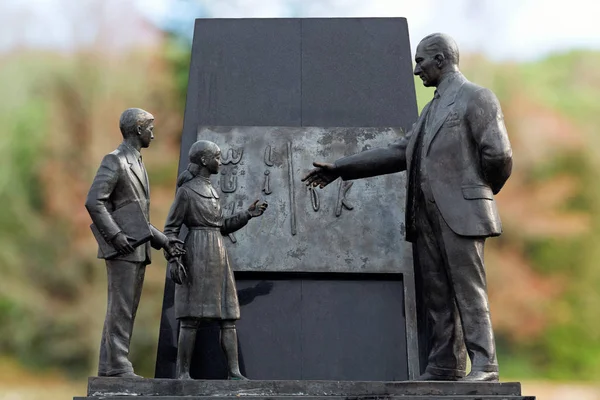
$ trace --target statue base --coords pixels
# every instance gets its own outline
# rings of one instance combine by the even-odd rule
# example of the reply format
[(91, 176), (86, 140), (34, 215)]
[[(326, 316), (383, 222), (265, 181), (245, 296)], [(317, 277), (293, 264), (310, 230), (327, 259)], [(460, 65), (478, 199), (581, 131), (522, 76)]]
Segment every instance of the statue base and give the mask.
[(473, 382), (396, 381), (392, 382), (370, 381), (325, 381), (291, 380), (268, 381), (252, 380), (246, 381), (151, 379), (91, 377), (88, 383), (88, 397), (74, 397), (74, 400), (94, 399), (115, 400), (133, 396), (138, 400), (233, 400), (241, 397), (251, 400), (371, 400), (375, 399), (422, 400), (536, 400), (534, 396), (522, 396), (520, 383), (514, 382), (501, 383)]

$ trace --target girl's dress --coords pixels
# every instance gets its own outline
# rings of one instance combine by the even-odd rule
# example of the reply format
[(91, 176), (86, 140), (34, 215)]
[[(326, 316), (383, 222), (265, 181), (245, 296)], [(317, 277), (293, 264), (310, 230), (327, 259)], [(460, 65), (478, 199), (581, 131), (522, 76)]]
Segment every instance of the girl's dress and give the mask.
[(224, 244), (224, 235), (234, 232), (246, 225), (251, 216), (246, 210), (227, 218), (223, 217), (218, 194), (207, 178), (197, 176), (179, 187), (169, 213), (164, 231), (167, 236), (178, 237), (182, 224), (189, 228), (184, 247), (187, 253), (182, 256), (182, 262), (186, 269), (187, 278), (182, 285), (175, 285), (175, 308), (176, 318), (199, 318), (229, 320), (239, 319), (240, 311), (233, 273)]

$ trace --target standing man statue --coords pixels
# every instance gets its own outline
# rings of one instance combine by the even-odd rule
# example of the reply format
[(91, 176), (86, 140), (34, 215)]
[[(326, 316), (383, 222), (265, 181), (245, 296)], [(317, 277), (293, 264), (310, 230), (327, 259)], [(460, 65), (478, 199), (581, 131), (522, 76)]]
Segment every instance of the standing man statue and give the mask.
[[(425, 37), (417, 47), (414, 74), (420, 76), (425, 87), (436, 87), (434, 98), (427, 104), (410, 132), (403, 138), (384, 148), (374, 149), (340, 159), (331, 164), (314, 162), (315, 168), (302, 178), (309, 185), (324, 187), (339, 177), (345, 180), (369, 177), (407, 170), (406, 239), (413, 243), (418, 261), (418, 272), (422, 280), (426, 308), (432, 324), (427, 368), (419, 380), (499, 381), (499, 374), (487, 295), (484, 262), (484, 243), (487, 237), (501, 235), (502, 227), (493, 195), (499, 192), (512, 172), (512, 152), (498, 100), (491, 91), (469, 82), (459, 71), (459, 51), (453, 39), (445, 34), (436, 33)], [(471, 372), (465, 377), (467, 351), (472, 363)]]
[[(104, 157), (89, 191), (85, 205), (93, 222), (104, 239), (117, 250), (118, 255), (106, 260), (108, 280), (108, 305), (103, 331), (98, 376), (137, 377), (128, 358), (131, 337), (135, 318), (141, 294), (146, 265), (151, 263), (150, 245), (157, 249), (164, 249), (169, 254), (176, 256), (184, 252), (176, 245), (181, 242), (175, 238), (170, 239), (150, 224), (151, 240), (134, 248), (131, 243), (133, 238), (127, 236), (111, 215), (113, 211), (132, 202), (138, 203), (145, 218), (149, 222), (149, 182), (140, 152), (141, 148), (147, 148), (153, 139), (154, 117), (142, 109), (132, 108), (124, 111), (120, 118), (120, 129), (123, 136), (123, 141), (118, 148)], [(97, 257), (105, 258), (100, 248)]]

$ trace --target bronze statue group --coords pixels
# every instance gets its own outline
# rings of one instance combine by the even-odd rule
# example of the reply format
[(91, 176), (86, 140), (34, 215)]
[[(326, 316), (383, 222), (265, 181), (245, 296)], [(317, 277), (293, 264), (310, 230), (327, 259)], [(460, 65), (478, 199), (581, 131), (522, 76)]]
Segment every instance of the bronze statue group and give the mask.
[[(512, 152), (498, 99), (491, 91), (468, 81), (458, 69), (459, 51), (453, 39), (440, 33), (426, 36), (417, 46), (414, 74), (422, 79), (424, 86), (436, 88), (434, 95), (406, 136), (384, 148), (372, 149), (328, 163), (314, 162), (314, 168), (301, 179), (308, 185), (322, 188), (337, 179), (349, 180), (407, 171), (406, 240), (412, 242), (416, 255), (416, 271), (421, 277), (427, 313), (432, 324), (427, 368), (418, 380), (498, 381), (499, 373), (487, 294), (484, 261), (485, 238), (501, 235), (502, 228), (494, 197), (509, 178), (512, 168)], [(98, 376), (137, 377), (128, 356), (133, 325), (140, 298), (146, 265), (150, 264), (150, 246), (164, 251), (175, 284), (175, 312), (180, 324), (177, 360), (177, 378), (190, 379), (190, 366), (199, 322), (203, 319), (219, 320), (221, 325), (221, 343), (228, 362), (230, 379), (246, 379), (239, 370), (235, 321), (241, 317), (233, 273), (224, 244), (223, 236), (241, 229), (251, 218), (262, 216), (268, 205), (257, 200), (246, 210), (228, 217), (223, 216), (218, 193), (211, 184), (210, 176), (219, 172), (221, 153), (217, 145), (208, 141), (197, 141), (189, 150), (189, 166), (178, 178), (176, 195), (162, 233), (149, 223), (149, 183), (140, 152), (152, 141), (154, 117), (146, 111), (134, 108), (124, 111), (119, 122), (124, 141), (117, 149), (104, 157), (88, 194), (86, 207), (96, 228), (117, 254), (107, 258), (100, 250), (98, 256), (106, 261), (108, 281), (108, 304), (103, 333)], [(137, 246), (132, 245), (136, 238), (128, 236), (112, 216), (115, 211), (132, 202), (138, 203), (151, 232), (149, 240)], [(184, 224), (189, 232), (183, 242), (178, 237)], [(467, 356), (471, 362), (471, 372), (466, 374)]]

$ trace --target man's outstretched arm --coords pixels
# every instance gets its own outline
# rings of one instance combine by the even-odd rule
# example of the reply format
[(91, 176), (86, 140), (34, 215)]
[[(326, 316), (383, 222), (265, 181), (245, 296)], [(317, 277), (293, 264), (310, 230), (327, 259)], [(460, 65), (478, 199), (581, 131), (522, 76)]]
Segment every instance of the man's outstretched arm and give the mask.
[(340, 177), (344, 180), (350, 180), (376, 176), (403, 171), (407, 169), (406, 154), (406, 149), (412, 134), (411, 130), (406, 136), (392, 143), (387, 147), (377, 148), (368, 150), (349, 156), (338, 159), (332, 164), (316, 162), (312, 164), (315, 168), (308, 172), (301, 180), (308, 185), (318, 186), (323, 187)]

